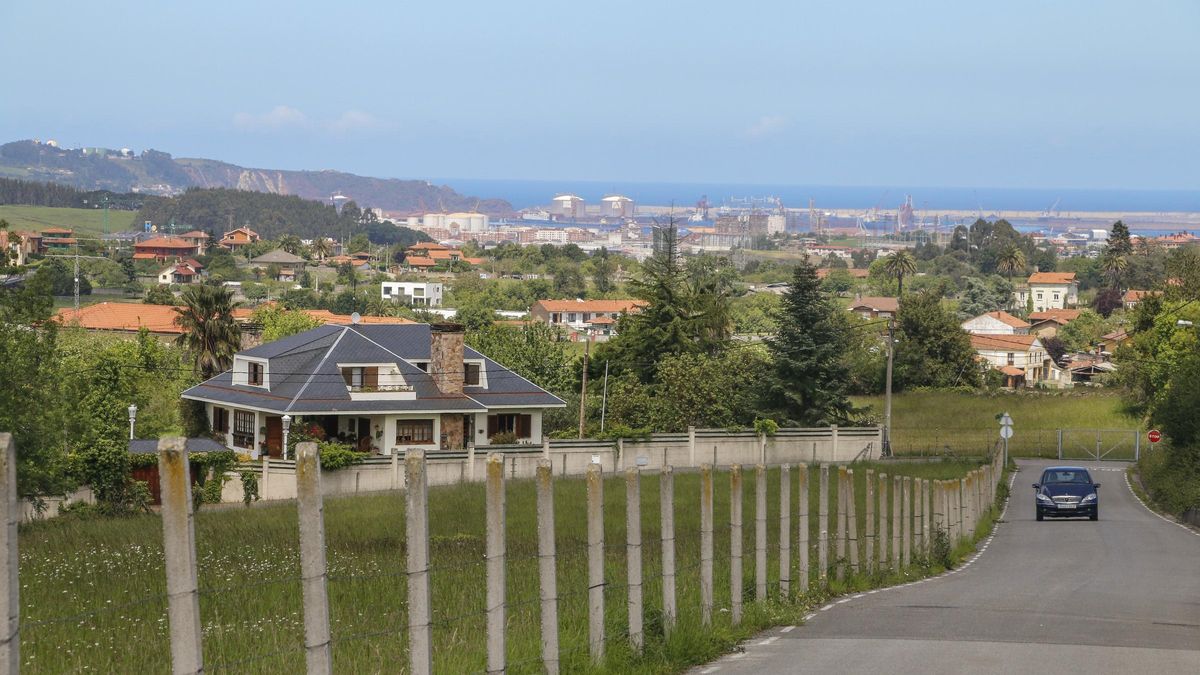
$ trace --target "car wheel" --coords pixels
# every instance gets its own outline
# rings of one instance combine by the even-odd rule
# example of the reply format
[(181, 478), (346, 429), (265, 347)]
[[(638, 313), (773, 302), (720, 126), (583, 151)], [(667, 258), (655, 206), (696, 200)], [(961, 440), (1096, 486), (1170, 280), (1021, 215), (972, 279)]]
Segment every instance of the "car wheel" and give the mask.
[(1092, 512), (1088, 518), (1092, 521), (1097, 521), (1098, 519), (1098, 508)]
[(1044, 516), (1040, 509), (1039, 509), (1036, 514), (1036, 520), (1038, 521), (1042, 521), (1044, 520)]

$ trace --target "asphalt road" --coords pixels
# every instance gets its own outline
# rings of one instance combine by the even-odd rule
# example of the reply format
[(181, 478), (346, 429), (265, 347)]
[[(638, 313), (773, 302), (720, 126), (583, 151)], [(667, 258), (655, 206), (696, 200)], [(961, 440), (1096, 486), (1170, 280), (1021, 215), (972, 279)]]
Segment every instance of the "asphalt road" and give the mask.
[(952, 574), (905, 586), (846, 598), (818, 612), (802, 626), (771, 629), (745, 644), (745, 650), (694, 670), (698, 673), (1055, 673), (1200, 673), (1200, 535), (1155, 515), (1139, 503), (1125, 482), (1122, 463), (1086, 464), (1100, 484), (1100, 521), (1081, 519), (1035, 521), (1032, 483), (1038, 480), (1040, 468), (1057, 462), (1022, 460), (1005, 518), (973, 562)]

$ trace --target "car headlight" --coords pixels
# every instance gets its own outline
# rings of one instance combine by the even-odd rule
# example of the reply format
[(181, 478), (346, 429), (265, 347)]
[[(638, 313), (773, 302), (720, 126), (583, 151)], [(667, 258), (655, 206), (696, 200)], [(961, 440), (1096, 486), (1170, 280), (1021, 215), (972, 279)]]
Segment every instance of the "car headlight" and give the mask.
[(1081, 502), (1087, 502), (1094, 501), (1098, 498), (1096, 493), (1091, 493), (1083, 498)]
[(1048, 496), (1042, 493), (1038, 493), (1036, 496), (1039, 501), (1052, 502), (1052, 499)]

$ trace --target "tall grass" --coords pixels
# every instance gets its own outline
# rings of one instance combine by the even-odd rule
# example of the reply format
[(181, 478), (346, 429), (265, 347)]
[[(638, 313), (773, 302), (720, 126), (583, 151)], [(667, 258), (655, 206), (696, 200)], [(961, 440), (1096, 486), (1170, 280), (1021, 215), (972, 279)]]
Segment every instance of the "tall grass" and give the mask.
[[(640, 658), (627, 646), (626, 625), (625, 489), (623, 477), (610, 477), (604, 485), (607, 657), (601, 665), (590, 664), (587, 647), (586, 509), (584, 481), (566, 478), (555, 482), (560, 635), (564, 671), (670, 672), (713, 659), (765, 626), (799, 622), (808, 608), (834, 592), (883, 584), (938, 570), (935, 564), (918, 559), (910, 570), (856, 576), (819, 591), (815, 584), (819, 471), (809, 470), (813, 592), (801, 597), (794, 579), (790, 598), (778, 597), (779, 469), (768, 470), (768, 582), (772, 601), (754, 605), (754, 471), (745, 472), (743, 537), (745, 615), (740, 626), (730, 624), (730, 495), (728, 471), (715, 474), (714, 620), (711, 629), (700, 625), (699, 558), (699, 476), (695, 473), (676, 474), (675, 499), (679, 622), (669, 637), (664, 635), (661, 611), (661, 545), (658, 474), (645, 474), (641, 480), (647, 647)], [(160, 518), (148, 515), (114, 520), (58, 519), (21, 528), (22, 658), (25, 672), (163, 672), (170, 668)], [(304, 664), (296, 505), (282, 502), (254, 508), (206, 508), (195, 516), (205, 660), (209, 671), (258, 672), (301, 672)], [(337, 672), (398, 672), (407, 667), (404, 511), (403, 493), (327, 499), (325, 508), (334, 663)], [(434, 621), (434, 666), (438, 672), (474, 672), (485, 667), (484, 491), (480, 484), (431, 489), (430, 511)], [(512, 672), (537, 672), (541, 670), (534, 488), (530, 481), (512, 481), (507, 485), (508, 657)], [(955, 478), (979, 465), (970, 461), (855, 465), (859, 542), (865, 541), (865, 468), (927, 478)], [(837, 472), (831, 469), (831, 502), (836, 504)], [(797, 471), (791, 472), (794, 520)], [(793, 568), (798, 559), (793, 531)]]
[[(74, 230), (79, 236), (98, 236), (104, 234), (104, 211), (100, 209), (67, 208), (17, 205), (0, 205), (0, 218), (8, 221), (12, 230), (22, 231), (26, 230), (39, 231), (53, 227), (68, 228)], [(131, 228), (135, 212), (112, 209), (108, 212), (108, 232), (122, 232)]]
[[(1007, 411), (1014, 420), (1014, 435), (1009, 444), (1010, 454), (1027, 457), (1055, 457), (1057, 453), (1056, 430), (1061, 429), (1097, 430), (1140, 429), (1140, 421), (1125, 412), (1118, 394), (1104, 391), (1073, 390), (1064, 392), (1004, 392), (971, 394), (939, 391), (902, 393), (893, 396), (892, 446), (897, 455), (982, 455), (995, 450), (999, 441), (999, 428), (996, 416)], [(884, 397), (856, 397), (855, 405), (870, 406), (870, 413), (882, 424), (884, 409)]]

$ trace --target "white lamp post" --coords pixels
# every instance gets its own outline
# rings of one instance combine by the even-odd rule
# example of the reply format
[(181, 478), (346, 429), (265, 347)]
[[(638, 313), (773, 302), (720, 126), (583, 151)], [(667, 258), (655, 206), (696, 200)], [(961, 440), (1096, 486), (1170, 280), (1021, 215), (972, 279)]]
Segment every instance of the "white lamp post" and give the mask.
[(138, 409), (136, 404), (131, 404), (128, 408), (128, 417), (130, 425), (130, 432), (129, 439), (134, 440), (134, 433), (136, 414)]
[(288, 459), (288, 439), (289, 431), (292, 420), (290, 415), (285, 414), (281, 419), (283, 439), (283, 459)]

